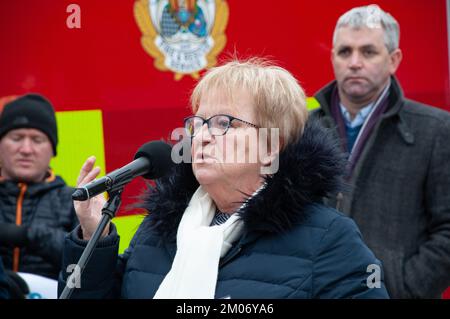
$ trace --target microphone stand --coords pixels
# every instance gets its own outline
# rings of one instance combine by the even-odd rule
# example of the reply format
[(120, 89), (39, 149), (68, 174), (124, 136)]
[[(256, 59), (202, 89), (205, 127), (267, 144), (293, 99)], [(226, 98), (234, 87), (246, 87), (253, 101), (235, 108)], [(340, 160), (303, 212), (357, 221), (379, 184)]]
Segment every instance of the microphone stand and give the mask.
[[(75, 276), (79, 276), (79, 280), (81, 280), (82, 273), (84, 272), (86, 266), (89, 261), (101, 235), (105, 229), (108, 224), (114, 217), (121, 203), (121, 195), (123, 190), (123, 186), (117, 189), (111, 190), (108, 192), (109, 198), (102, 209), (102, 217), (99, 224), (96, 229), (94, 233), (90, 239), (79, 260), (77, 264), (75, 269), (69, 277), (67, 278), (65, 287), (59, 298), (60, 299), (70, 299), (71, 296), (75, 288)], [(79, 272), (75, 270), (80, 268)]]

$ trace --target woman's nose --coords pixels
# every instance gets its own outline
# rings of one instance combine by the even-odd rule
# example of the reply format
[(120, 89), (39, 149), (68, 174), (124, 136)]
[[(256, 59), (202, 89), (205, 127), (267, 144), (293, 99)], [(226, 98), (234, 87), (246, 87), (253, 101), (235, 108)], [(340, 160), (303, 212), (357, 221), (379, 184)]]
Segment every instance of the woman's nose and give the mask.
[(207, 123), (204, 123), (200, 129), (200, 130), (197, 135), (200, 135), (203, 141), (210, 141), (212, 136), (209, 130), (208, 125)]
[(204, 123), (202, 127), (199, 128), (195, 135), (193, 139), (193, 144), (198, 146), (202, 145), (202, 146), (211, 142), (212, 137), (210, 133), (208, 128), (207, 123)]

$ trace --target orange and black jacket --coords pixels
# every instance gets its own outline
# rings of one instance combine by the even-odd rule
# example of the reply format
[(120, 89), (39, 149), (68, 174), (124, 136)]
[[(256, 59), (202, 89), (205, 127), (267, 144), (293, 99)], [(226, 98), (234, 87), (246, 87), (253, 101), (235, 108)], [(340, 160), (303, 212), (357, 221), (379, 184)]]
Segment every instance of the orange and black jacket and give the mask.
[(69, 188), (59, 176), (50, 176), (45, 182), (33, 184), (18, 183), (11, 181), (0, 181), (0, 225), (16, 229), (20, 229), (20, 241), (0, 242), (0, 255), (6, 268), (16, 271), (36, 274), (56, 279), (61, 266), (62, 252), (65, 235), (75, 227), (78, 222), (71, 197), (74, 188)]

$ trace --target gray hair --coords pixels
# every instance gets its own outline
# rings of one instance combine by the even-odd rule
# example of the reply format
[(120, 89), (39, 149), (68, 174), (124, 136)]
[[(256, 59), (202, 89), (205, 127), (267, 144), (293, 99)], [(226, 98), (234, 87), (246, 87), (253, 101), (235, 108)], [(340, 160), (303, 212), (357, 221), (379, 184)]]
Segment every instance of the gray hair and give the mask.
[(399, 47), (400, 30), (398, 22), (388, 13), (384, 11), (377, 5), (372, 4), (372, 5), (353, 8), (345, 13), (338, 19), (333, 36), (333, 46), (336, 42), (337, 32), (339, 28), (346, 26), (357, 29), (363, 27), (373, 28), (382, 27), (384, 31), (384, 42), (389, 52), (393, 51)]

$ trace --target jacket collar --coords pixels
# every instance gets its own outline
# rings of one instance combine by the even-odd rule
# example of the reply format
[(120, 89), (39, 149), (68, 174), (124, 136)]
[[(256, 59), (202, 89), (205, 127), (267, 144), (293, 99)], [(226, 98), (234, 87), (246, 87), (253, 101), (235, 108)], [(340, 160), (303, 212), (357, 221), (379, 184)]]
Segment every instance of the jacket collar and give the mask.
[[(325, 130), (318, 121), (309, 120), (302, 136), (298, 142), (287, 147), (280, 155), (278, 172), (271, 176), (266, 178), (267, 186), (249, 200), (242, 214), (245, 227), (244, 231), (248, 240), (253, 237), (248, 233), (281, 233), (287, 231), (304, 218), (305, 206), (321, 201), (323, 197), (329, 196), (340, 189), (346, 163), (345, 157), (340, 150), (339, 144), (331, 137), (330, 130)], [(151, 186), (142, 196), (142, 201), (136, 206), (148, 210), (149, 214), (144, 222), (165, 238), (174, 238), (180, 220), (193, 194), (199, 185), (192, 172), (191, 164), (178, 164), (169, 175), (156, 181), (155, 187)]]
[[(406, 144), (414, 144), (415, 138), (413, 132), (404, 119), (402, 111), (405, 103), (404, 94), (400, 84), (395, 76), (391, 76), (391, 85), (389, 95), (389, 105), (387, 111), (382, 115), (381, 120), (392, 118), (397, 118), (397, 129), (400, 135)], [(323, 120), (325, 127), (335, 127), (334, 120), (332, 119), (330, 105), (331, 95), (336, 84), (335, 80), (328, 84), (316, 93), (315, 97), (321, 106), (320, 110), (325, 116)]]
[[(40, 183), (27, 183), (27, 191), (26, 191), (29, 196), (33, 196), (42, 192), (45, 192), (51, 189), (60, 187), (65, 186), (65, 184), (62, 178), (54, 174), (53, 170), (49, 168), (44, 181)], [(0, 176), (0, 187), (10, 195), (17, 195), (20, 191), (19, 185), (25, 183), (16, 182), (18, 181), (7, 180)]]

